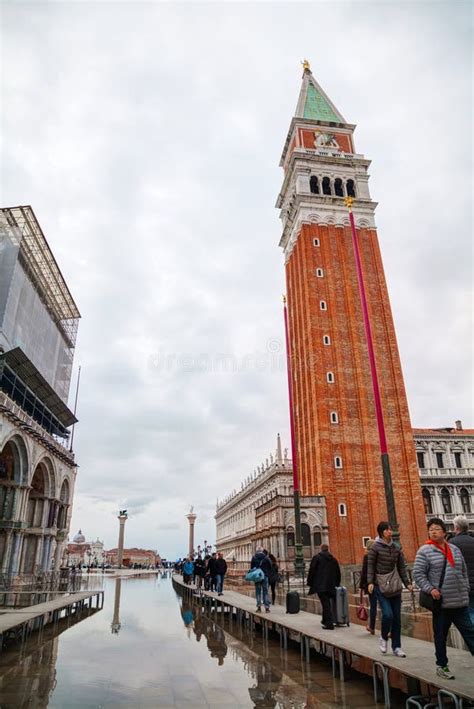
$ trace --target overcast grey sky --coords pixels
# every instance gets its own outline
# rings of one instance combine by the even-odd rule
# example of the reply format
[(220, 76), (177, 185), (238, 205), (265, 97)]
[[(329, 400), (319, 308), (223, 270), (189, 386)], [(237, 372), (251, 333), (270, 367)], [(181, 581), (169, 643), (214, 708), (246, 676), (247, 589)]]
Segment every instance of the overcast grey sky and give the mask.
[(118, 507), (129, 507), (126, 544), (151, 547), (170, 557), (186, 550), (186, 511), (195, 504), (197, 541), (214, 540), (215, 501), (236, 487), (274, 449), (277, 431), (289, 446), (281, 303), (283, 271), (278, 213), (274, 206), (282, 178), (278, 162), (300, 88), (302, 58), (310, 59), (314, 75), (346, 118), (357, 125), (356, 148), (372, 160), (370, 190), (379, 205), (376, 216), (414, 426), (444, 426), (459, 418), (472, 427), (472, 344), (471, 316), (472, 254), (471, 3), (449, 2), (248, 3), (4, 2), (1, 7), (1, 205), (32, 204), (82, 314), (75, 362), (83, 367), (76, 437), (78, 472), (71, 533), (81, 527), (88, 538), (100, 536), (108, 547), (116, 545)]

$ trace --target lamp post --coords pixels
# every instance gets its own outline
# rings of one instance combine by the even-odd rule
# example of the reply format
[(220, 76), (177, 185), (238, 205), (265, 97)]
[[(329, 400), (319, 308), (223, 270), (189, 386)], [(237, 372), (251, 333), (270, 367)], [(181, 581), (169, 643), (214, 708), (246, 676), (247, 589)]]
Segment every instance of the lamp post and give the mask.
[(189, 526), (189, 549), (188, 554), (192, 557), (194, 553), (194, 526), (197, 515), (193, 511), (193, 507), (191, 507), (190, 512), (186, 516), (188, 520)]
[(123, 510), (119, 512), (118, 520), (119, 518), (119, 535), (117, 555), (117, 563), (118, 569), (122, 567), (123, 558), (124, 540), (124, 531), (125, 523), (128, 518), (127, 510)]
[(297, 577), (301, 576), (303, 579), (305, 566), (303, 552), (301, 528), (300, 495), (298, 472), (294, 418), (292, 377), (288, 317), (286, 302), (286, 296), (283, 296), (284, 309), (285, 340), (286, 344), (288, 391), (291, 443), (293, 476), (293, 491), (295, 522), (295, 559), (294, 563), (295, 573)]
[(382, 471), (389, 524), (392, 528), (394, 541), (399, 545), (400, 537), (397, 519), (388, 451), (383, 415), (376, 363), (369, 315), (360, 254), (354, 218), (352, 210), (353, 197), (346, 197), (345, 202), (348, 209), (352, 238), (352, 243), (354, 254), (363, 319), (368, 352), (369, 362), (375, 405), (376, 416), (380, 447)]

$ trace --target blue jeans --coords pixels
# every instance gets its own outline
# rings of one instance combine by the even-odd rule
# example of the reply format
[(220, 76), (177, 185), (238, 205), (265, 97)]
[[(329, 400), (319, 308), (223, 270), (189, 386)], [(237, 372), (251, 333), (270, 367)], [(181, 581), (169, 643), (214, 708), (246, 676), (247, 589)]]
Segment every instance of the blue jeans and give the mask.
[(222, 593), (223, 591), (224, 574), (217, 574), (216, 579), (216, 592), (218, 593)]
[(389, 633), (391, 633), (391, 639), (392, 649), (401, 648), (401, 594), (391, 597), (385, 597), (376, 585), (375, 590), (376, 596), (381, 608), (382, 614), (381, 635), (384, 640), (388, 640)]
[(262, 582), (255, 584), (257, 606), (261, 606), (263, 601), (264, 608), (270, 608), (270, 602), (268, 594), (268, 590), (269, 586), (268, 578), (269, 577), (265, 576)]
[(471, 621), (468, 607), (463, 608), (443, 609), (432, 614), (433, 630), (434, 634), (436, 661), (437, 665), (443, 667), (448, 665), (448, 660), (446, 648), (446, 643), (447, 637), (451, 624), (455, 624), (472, 655), (474, 655), (474, 625)]

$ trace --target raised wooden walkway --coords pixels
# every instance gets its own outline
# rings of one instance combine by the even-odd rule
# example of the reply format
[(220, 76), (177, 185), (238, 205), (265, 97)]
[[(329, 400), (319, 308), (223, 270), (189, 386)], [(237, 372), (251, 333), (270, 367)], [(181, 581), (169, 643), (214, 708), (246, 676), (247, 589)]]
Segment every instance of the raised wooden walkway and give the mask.
[(438, 692), (438, 704), (429, 705), (443, 707), (443, 700), (449, 698), (457, 709), (463, 708), (463, 700), (474, 700), (474, 659), (468, 651), (448, 647), (450, 667), (456, 676), (456, 680), (444, 680), (436, 675), (436, 669), (433, 643), (406, 636), (402, 637), (403, 650), (407, 653), (407, 658), (397, 658), (390, 651), (385, 655), (380, 653), (377, 638), (368, 634), (363, 625), (353, 624), (349, 627), (336, 627), (332, 632), (321, 628), (321, 616), (303, 611), (289, 616), (282, 605), (272, 605), (270, 613), (257, 613), (254, 599), (234, 591), (224, 591), (223, 596), (199, 590), (193, 585), (185, 585), (180, 575), (173, 575), (173, 583), (176, 589), (192, 603), (201, 603), (207, 608), (229, 614), (229, 618), (239, 624), (248, 623), (252, 631), (258, 625), (264, 637), (268, 638), (268, 630), (272, 629), (280, 634), (280, 642), (286, 649), (289, 638), (300, 642), (301, 652), (306, 661), (310, 662), (310, 647), (332, 659), (333, 674), (345, 681), (346, 658), (351, 655), (371, 660), (375, 700), (379, 702), (379, 685), (383, 690), (383, 700), (386, 707), (390, 707), (390, 673), (393, 669), (409, 679), (407, 683), (411, 696), (407, 702), (407, 707), (422, 708), (424, 704), (421, 699), (421, 682), (426, 685), (432, 698)]
[(40, 629), (50, 622), (57, 622), (61, 617), (65, 617), (88, 608), (93, 608), (95, 599), (95, 609), (100, 610), (103, 606), (104, 592), (100, 590), (65, 593), (58, 598), (32, 606), (17, 609), (13, 608), (0, 609), (0, 652), (6, 640), (11, 637), (23, 642), (31, 631)]

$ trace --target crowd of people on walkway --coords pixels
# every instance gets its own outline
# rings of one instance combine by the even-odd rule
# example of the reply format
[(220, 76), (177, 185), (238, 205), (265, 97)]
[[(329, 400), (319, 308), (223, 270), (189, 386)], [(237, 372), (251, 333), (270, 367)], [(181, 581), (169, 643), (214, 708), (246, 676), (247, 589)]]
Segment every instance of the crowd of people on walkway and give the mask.
[[(455, 679), (449, 667), (447, 652), (447, 640), (450, 627), (454, 624), (460, 633), (469, 651), (474, 655), (474, 537), (470, 534), (467, 518), (460, 516), (454, 519), (454, 534), (448, 541), (446, 525), (442, 519), (434, 517), (428, 521), (428, 540), (418, 549), (413, 568), (413, 579), (420, 592), (419, 605), (431, 611), (437, 673), (443, 679)], [(381, 611), (381, 632), (379, 643), (381, 653), (386, 655), (390, 639), (393, 653), (401, 658), (406, 656), (401, 646), (401, 606), (403, 585), (413, 594), (413, 587), (408, 575), (406, 562), (402, 551), (392, 540), (393, 531), (388, 522), (381, 522), (377, 528), (377, 538), (367, 543), (367, 552), (364, 558), (360, 580), (360, 589), (369, 599), (367, 631), (374, 635), (376, 624), (378, 605)]]
[(182, 561), (177, 561), (174, 566), (175, 571), (182, 574), (184, 583), (188, 585), (192, 583), (199, 589), (204, 588), (204, 590), (217, 593), (219, 596), (223, 596), (224, 581), (227, 570), (227, 563), (223, 556), (222, 552), (216, 552), (203, 556), (201, 554), (189, 555)]
[[(367, 620), (367, 630), (371, 635), (375, 634), (378, 609), (381, 615), (379, 647), (382, 654), (387, 654), (389, 642), (395, 657), (406, 658), (406, 653), (402, 648), (401, 625), (402, 597), (403, 586), (413, 595), (415, 584), (420, 594), (419, 605), (431, 611), (437, 672), (443, 679), (455, 679), (448, 662), (447, 649), (448, 634), (452, 624), (457, 628), (470, 652), (474, 656), (474, 536), (470, 534), (467, 518), (460, 516), (454, 519), (454, 535), (448, 539), (446, 525), (442, 519), (434, 517), (428, 521), (428, 540), (418, 549), (413, 568), (413, 584), (402, 549), (393, 539), (393, 530), (388, 521), (378, 523), (376, 537), (367, 542), (360, 578), (361, 604), (358, 610), (358, 616)], [(347, 604), (346, 589), (341, 586), (341, 571), (338, 561), (331, 553), (328, 546), (323, 544), (311, 561), (306, 581), (309, 595), (317, 594), (322, 608), (322, 628), (332, 630), (338, 622), (339, 602), (340, 598)], [(222, 595), (227, 564), (220, 551), (211, 555), (188, 557), (174, 567), (182, 573), (185, 584), (195, 583), (196, 587)], [(256, 611), (269, 613), (271, 604), (275, 604), (277, 583), (281, 579), (277, 559), (263, 547), (258, 547), (252, 558), (247, 578), (255, 583)], [(368, 608), (365, 607), (364, 595), (368, 597)]]

